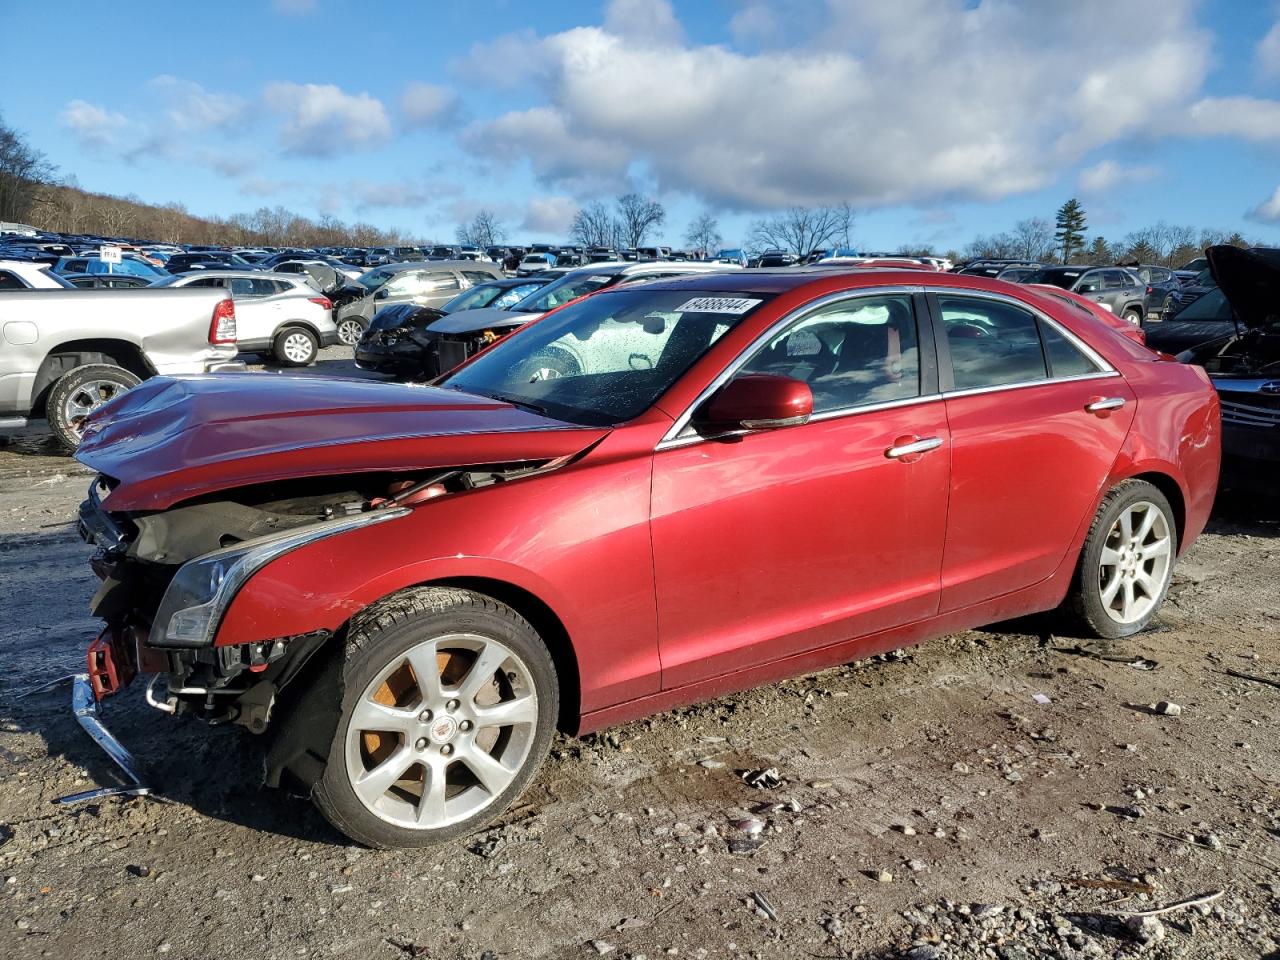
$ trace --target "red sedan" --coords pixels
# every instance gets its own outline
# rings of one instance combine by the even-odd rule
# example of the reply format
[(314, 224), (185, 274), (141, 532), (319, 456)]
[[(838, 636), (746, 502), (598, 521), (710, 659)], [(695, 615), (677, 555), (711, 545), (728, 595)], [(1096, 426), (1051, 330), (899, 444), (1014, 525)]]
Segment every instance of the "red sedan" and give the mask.
[(1065, 298), (972, 276), (901, 270), (730, 272), (616, 288), (569, 304), (501, 341), (430, 387), (248, 374), (148, 381), (104, 407), (89, 425), (77, 457), (100, 473), (80, 516), (104, 582), (94, 606), (107, 625), (89, 657), (97, 697), (109, 696), (135, 673), (154, 673), (147, 699), (163, 709), (269, 731), (268, 780), (303, 786), (340, 831), (370, 846), (415, 846), (473, 831), (499, 814), (533, 779), (556, 727), (577, 733), (989, 622), (1060, 607), (1086, 632), (1117, 639), (1142, 630), (1162, 605), (1176, 558), (1204, 528), (1219, 468), (1219, 402), (1201, 369), (1166, 361)]

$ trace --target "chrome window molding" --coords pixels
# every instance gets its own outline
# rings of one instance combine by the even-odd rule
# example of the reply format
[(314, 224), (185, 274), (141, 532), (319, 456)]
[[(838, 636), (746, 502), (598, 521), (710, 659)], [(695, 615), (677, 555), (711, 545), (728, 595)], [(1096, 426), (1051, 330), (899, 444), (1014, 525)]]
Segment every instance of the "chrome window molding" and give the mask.
[[(782, 329), (835, 302), (884, 296), (917, 294), (950, 295), (997, 301), (1029, 312), (1042, 322), (1048, 324), (1099, 368), (1096, 372), (1062, 377), (1051, 377), (998, 385), (969, 388), (841, 408), (814, 414), (808, 422), (812, 423), (955, 398), (1010, 391), (1054, 384), (1120, 377), (1120, 373), (1110, 363), (1076, 335), (1039, 309), (1019, 299), (998, 292), (951, 286), (939, 287), (923, 284), (837, 292), (827, 295), (786, 314), (749, 343), (694, 400), (673, 423), (656, 446), (655, 451), (667, 450), (728, 437), (747, 435), (755, 431), (736, 431), (711, 437), (685, 433), (694, 411), (709, 397), (735, 375), (757, 350)], [(930, 322), (928, 318), (917, 317), (917, 323)]]

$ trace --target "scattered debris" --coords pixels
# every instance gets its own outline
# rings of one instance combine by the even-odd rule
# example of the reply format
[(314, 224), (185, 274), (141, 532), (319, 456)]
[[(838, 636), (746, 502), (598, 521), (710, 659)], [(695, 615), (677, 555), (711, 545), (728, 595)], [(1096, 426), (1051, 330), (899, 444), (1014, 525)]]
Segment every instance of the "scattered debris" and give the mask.
[(594, 949), (598, 955), (606, 955), (612, 953), (617, 948), (611, 943), (601, 939), (592, 939), (587, 944)]
[(1183, 707), (1176, 703), (1168, 701), (1160, 701), (1154, 705), (1153, 709), (1156, 713), (1164, 716), (1177, 717), (1181, 716), (1183, 711)]
[(1139, 670), (1150, 671), (1158, 668), (1158, 662), (1139, 656), (1127, 656), (1104, 653), (1081, 645), (1070, 647), (1059, 647), (1053, 648), (1056, 652), (1089, 658), (1105, 662), (1119, 663)]
[(1227, 669), (1222, 672), (1229, 676), (1240, 679), (1247, 680), (1280, 689), (1280, 680), (1276, 680), (1230, 669)]
[(748, 785), (757, 789), (776, 789), (782, 786), (785, 781), (781, 776), (777, 768), (767, 768), (739, 772), (739, 777)]
[(763, 893), (753, 892), (751, 895), (752, 899), (761, 912), (770, 920), (774, 922), (778, 922), (778, 916), (773, 906)]
[(1037, 704), (1046, 705), (1052, 702), (1050, 697), (1043, 693), (1035, 693), (1032, 698)]
[(1152, 895), (1156, 892), (1152, 885), (1140, 881), (1116, 879), (1068, 878), (1061, 881), (1071, 886), (1082, 888), (1115, 890), (1130, 893), (1138, 893)]

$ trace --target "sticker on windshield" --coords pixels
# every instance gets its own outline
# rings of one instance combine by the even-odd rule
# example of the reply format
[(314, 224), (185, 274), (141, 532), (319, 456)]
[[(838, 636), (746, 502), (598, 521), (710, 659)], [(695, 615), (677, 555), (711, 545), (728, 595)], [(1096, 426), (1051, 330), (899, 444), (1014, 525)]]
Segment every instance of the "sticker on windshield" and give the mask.
[(694, 312), (728, 314), (738, 315), (746, 312), (763, 302), (761, 299), (717, 297), (699, 297), (688, 301), (675, 309), (678, 313)]

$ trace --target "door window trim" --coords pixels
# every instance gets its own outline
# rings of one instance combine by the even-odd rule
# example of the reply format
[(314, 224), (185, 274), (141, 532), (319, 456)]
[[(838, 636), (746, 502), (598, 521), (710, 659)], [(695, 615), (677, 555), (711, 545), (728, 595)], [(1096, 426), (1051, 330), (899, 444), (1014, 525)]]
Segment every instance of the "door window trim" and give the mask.
[[(1120, 373), (1101, 355), (1071, 331), (1041, 310), (1019, 299), (992, 291), (982, 291), (964, 288), (928, 287), (925, 298), (928, 303), (934, 326), (934, 338), (938, 355), (941, 395), (945, 398), (970, 396), (1059, 383), (1119, 377)], [(1094, 373), (1055, 377), (1050, 374), (1050, 365), (1046, 359), (1046, 377), (995, 385), (955, 389), (948, 341), (937, 298), (940, 294), (995, 301), (1028, 312), (1041, 324), (1047, 325), (1062, 336), (1100, 369)], [(1045, 346), (1041, 337), (1042, 354)]]
[[(851, 415), (933, 401), (940, 399), (939, 385), (940, 360), (934, 352), (935, 326), (931, 323), (922, 296), (923, 286), (898, 286), (839, 291), (816, 299), (794, 309), (777, 320), (744, 347), (716, 378), (701, 391), (666, 432), (654, 450), (663, 450), (705, 442), (710, 439), (696, 434), (684, 435), (695, 410), (731, 378), (770, 340), (785, 328), (834, 303), (863, 299), (872, 299), (897, 295), (910, 297), (916, 322), (920, 360), (921, 395), (913, 397), (836, 409), (813, 415), (808, 422), (819, 422)], [(930, 383), (926, 383), (926, 371), (931, 372)]]

